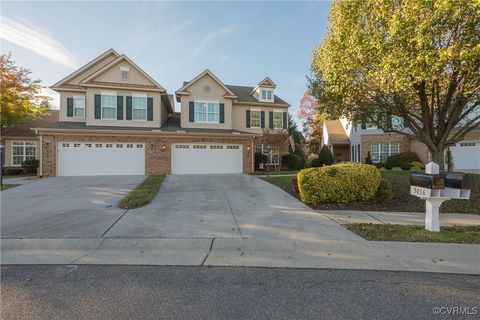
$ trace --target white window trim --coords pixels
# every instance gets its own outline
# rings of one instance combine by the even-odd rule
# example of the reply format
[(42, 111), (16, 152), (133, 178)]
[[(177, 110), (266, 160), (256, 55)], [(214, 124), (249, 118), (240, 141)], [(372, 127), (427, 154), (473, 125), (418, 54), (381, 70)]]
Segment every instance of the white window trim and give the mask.
[(18, 147), (20, 146), (15, 146), (14, 143), (22, 143), (23, 153), (23, 157), (22, 164), (26, 159), (26, 153), (25, 151), (26, 147), (25, 143), (32, 143), (36, 144), (28, 147), (34, 147), (35, 149), (35, 159), (37, 159), (37, 142), (35, 141), (23, 141), (25, 140), (20, 141), (16, 140), (18, 141), (12, 141), (11, 144), (11, 166), (16, 167), (21, 167), (21, 164), (14, 164), (14, 154), (13, 149), (14, 147)]
[[(381, 146), (382, 142), (377, 142), (379, 143), (372, 143), (370, 147), (370, 153), (371, 157), (372, 157), (374, 153), (373, 150), (373, 145), (379, 144), (379, 152), (375, 152), (377, 155), (378, 153), (378, 161), (372, 159), (372, 163), (381, 163), (381, 158), (380, 156), (382, 152), (381, 151)], [(392, 153), (392, 145), (398, 145), (398, 153), (394, 153), (396, 154), (400, 153), (400, 143), (396, 142), (384, 142), (382, 143), (387, 143), (389, 147), (388, 156), (394, 155)]]
[[(274, 100), (274, 90), (269, 88), (259, 88), (258, 94), (259, 96), (259, 101), (264, 102), (273, 102)], [(265, 98), (263, 98), (262, 93), (264, 90), (265, 92)], [(268, 97), (268, 92), (270, 92), (271, 96), (270, 100)]]
[[(208, 101), (198, 100), (194, 100), (194, 123), (209, 124), (220, 124), (220, 102), (218, 101)], [(206, 117), (207, 121), (197, 121), (195, 118), (195, 114), (197, 113), (195, 107), (196, 109), (196, 103), (206, 103)], [(215, 122), (208, 121), (208, 116), (209, 114), (208, 109), (208, 104), (210, 103), (214, 103), (218, 105), (218, 120), (219, 121)], [(214, 113), (213, 113), (211, 114), (216, 114)]]
[[(83, 119), (86, 117), (86, 97), (84, 96), (74, 96), (73, 99), (73, 114), (74, 118)], [(83, 109), (81, 108), (76, 108), (75, 100), (77, 99), (79, 99), (83, 100), (84, 104), (83, 105), (84, 114), (83, 117), (77, 116), (76, 115), (76, 110), (74, 109)]]
[[(283, 117), (283, 112), (285, 111), (281, 110), (273, 110), (273, 120), (272, 118), (273, 122), (272, 125), (273, 129), (283, 129), (284, 124), (283, 121), (284, 120)], [(275, 127), (275, 113), (280, 113), (281, 115), (281, 126), (279, 127)]]
[[(147, 121), (148, 117), (148, 98), (147, 94), (143, 93), (132, 93), (132, 121), (139, 121), (143, 122)], [(144, 98), (146, 99), (146, 103), (145, 110), (146, 110), (145, 115), (145, 119), (134, 119), (134, 110), (137, 109), (141, 109), (139, 108), (134, 108), (133, 103), (133, 99), (134, 97), (139, 98)]]
[[(250, 128), (261, 128), (261, 109), (255, 108), (251, 108), (250, 111)], [(257, 127), (258, 126), (253, 126), (252, 123), (252, 112), (259, 112), (259, 126)]]
[[(102, 91), (101, 94), (101, 120), (117, 120), (116, 113), (114, 118), (104, 118), (103, 115), (103, 108), (104, 108), (102, 103), (103, 101), (103, 96), (115, 96), (115, 103), (117, 100), (117, 92), (109, 91)], [(106, 108), (110, 108), (112, 107), (108, 107)]]

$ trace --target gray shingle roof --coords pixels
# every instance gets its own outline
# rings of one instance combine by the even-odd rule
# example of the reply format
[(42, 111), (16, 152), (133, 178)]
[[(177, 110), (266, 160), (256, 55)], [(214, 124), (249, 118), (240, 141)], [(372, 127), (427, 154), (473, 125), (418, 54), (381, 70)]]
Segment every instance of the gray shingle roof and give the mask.
[[(237, 101), (242, 102), (263, 103), (261, 102), (260, 102), (252, 96), (249, 94), (253, 91), (254, 87), (249, 86), (227, 85), (225, 86), (230, 89), (234, 94), (238, 96)], [(276, 95), (274, 97), (274, 104), (282, 104), (289, 105), (288, 103)], [(264, 103), (267, 104), (269, 103)]]

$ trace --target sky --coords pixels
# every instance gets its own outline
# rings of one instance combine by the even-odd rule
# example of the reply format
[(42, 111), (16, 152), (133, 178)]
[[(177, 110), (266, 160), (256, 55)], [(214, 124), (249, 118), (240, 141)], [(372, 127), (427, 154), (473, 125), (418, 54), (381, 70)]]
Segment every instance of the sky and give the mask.
[[(254, 86), (268, 75), (277, 85), (276, 94), (291, 104), (290, 113), (296, 117), (300, 98), (306, 89), (311, 54), (315, 47), (325, 37), (330, 2), (324, 1), (308, 2), (115, 2), (13, 2), (1, 1), (0, 24), (1, 54), (10, 53), (17, 64), (31, 69), (33, 78), (42, 79), (42, 85), (49, 87), (110, 48), (114, 48), (119, 54), (125, 54), (172, 94), (184, 83), (208, 68), (225, 84)], [(53, 91), (46, 89), (54, 98), (53, 102), (58, 106), (58, 98)]]

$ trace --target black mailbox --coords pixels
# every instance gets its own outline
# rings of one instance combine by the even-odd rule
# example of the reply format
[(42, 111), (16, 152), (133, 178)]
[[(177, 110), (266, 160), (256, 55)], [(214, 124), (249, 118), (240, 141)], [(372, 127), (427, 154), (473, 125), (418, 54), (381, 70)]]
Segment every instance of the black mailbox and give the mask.
[(466, 189), (473, 190), (475, 187), (475, 180), (473, 176), (474, 175), (469, 174), (455, 173), (448, 173), (445, 177), (445, 186), (451, 188), (462, 189)]
[(445, 187), (445, 176), (437, 174), (411, 174), (410, 179), (410, 185), (424, 188), (433, 189), (444, 189)]

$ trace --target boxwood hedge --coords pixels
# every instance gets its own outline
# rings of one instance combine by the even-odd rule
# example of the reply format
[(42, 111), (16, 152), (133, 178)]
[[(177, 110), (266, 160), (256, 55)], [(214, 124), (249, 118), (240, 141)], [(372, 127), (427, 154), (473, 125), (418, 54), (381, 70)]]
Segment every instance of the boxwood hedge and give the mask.
[(379, 171), (375, 166), (371, 165), (356, 163), (342, 163), (318, 168), (310, 168), (302, 170), (297, 174), (298, 186), (301, 200), (307, 204), (330, 203), (348, 203), (368, 200), (374, 197), (381, 181), (381, 176)]

